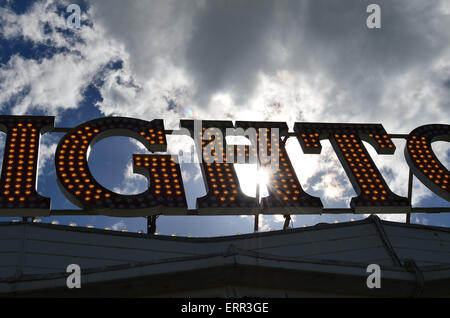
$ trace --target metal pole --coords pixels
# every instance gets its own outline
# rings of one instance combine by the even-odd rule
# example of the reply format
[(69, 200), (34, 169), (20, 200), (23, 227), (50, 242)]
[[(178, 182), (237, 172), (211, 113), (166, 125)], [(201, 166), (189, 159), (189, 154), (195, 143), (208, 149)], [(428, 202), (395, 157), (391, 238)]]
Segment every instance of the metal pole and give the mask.
[[(283, 230), (287, 229), (289, 226), (291, 219), (290, 215), (288, 214), (289, 215), (284, 215), (285, 219), (284, 225), (283, 226)], [(290, 135), (288, 135), (282, 140), (281, 145), (281, 146), (284, 150), (286, 142)]]
[[(256, 163), (256, 207), (258, 208), (258, 212), (255, 214), (254, 227), (254, 232), (258, 232), (259, 230), (259, 213), (261, 209), (260, 200), (260, 191), (259, 178), (259, 174), (258, 176), (260, 166), (259, 157), (259, 141), (257, 146), (258, 152), (258, 159)], [(259, 132), (258, 135), (259, 137)]]
[(283, 230), (287, 229), (289, 226), (291, 218), (290, 215), (284, 215), (285, 221), (283, 226)]
[(156, 221), (157, 217), (156, 215), (152, 215), (147, 217), (147, 233), (152, 235), (155, 234), (156, 230)]
[[(409, 171), (408, 188), (408, 200), (411, 206), (412, 199), (412, 195), (413, 181), (413, 174), (411, 168)], [(406, 219), (406, 223), (409, 224), (410, 224), (411, 214), (412, 213), (407, 213)]]
[[(256, 187), (256, 203), (257, 207), (260, 208), (259, 198), (259, 194), (260, 190), (258, 179), (258, 168), (257, 166), (257, 170)], [(258, 208), (258, 211), (255, 215), (254, 226), (254, 232), (258, 232), (259, 228), (259, 210)]]

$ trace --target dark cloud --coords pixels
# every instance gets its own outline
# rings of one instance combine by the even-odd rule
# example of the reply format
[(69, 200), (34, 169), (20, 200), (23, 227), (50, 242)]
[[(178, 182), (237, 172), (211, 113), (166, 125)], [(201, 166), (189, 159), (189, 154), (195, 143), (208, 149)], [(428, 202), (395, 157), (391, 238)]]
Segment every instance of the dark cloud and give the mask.
[(186, 49), (186, 59), (188, 63), (188, 68), (194, 75), (201, 95), (207, 95), (221, 90), (232, 91), (236, 97), (247, 97), (256, 82), (256, 76), (259, 69), (267, 70), (268, 66), (266, 62), (270, 45), (267, 35), (274, 23), (275, 5), (273, 1), (252, 1), (235, 2), (227, 1), (215, 1), (207, 2), (207, 7), (203, 10), (198, 19), (191, 39)]
[[(450, 19), (441, 13), (438, 6), (427, 2), (411, 1), (377, 1), (381, 8), (382, 29), (370, 29), (366, 28), (366, 8), (372, 1), (351, 0), (347, 1), (316, 0), (310, 1), (266, 1), (209, 1), (198, 15), (192, 37), (186, 46), (186, 60), (188, 69), (194, 77), (200, 93), (206, 99), (218, 91), (230, 91), (237, 100), (244, 100), (252, 91), (256, 83), (256, 76), (260, 71), (271, 75), (279, 68), (306, 73), (325, 72), (328, 77), (338, 83), (336, 90), (360, 90), (354, 94), (361, 101), (368, 100), (375, 103), (385, 85), (389, 85), (389, 78), (416, 68), (428, 68), (430, 63), (448, 44), (448, 30), (442, 26)], [(279, 50), (285, 50), (287, 57), (279, 56)]]
[(449, 89), (450, 89), (450, 78), (445, 81), (444, 82), (444, 86)]

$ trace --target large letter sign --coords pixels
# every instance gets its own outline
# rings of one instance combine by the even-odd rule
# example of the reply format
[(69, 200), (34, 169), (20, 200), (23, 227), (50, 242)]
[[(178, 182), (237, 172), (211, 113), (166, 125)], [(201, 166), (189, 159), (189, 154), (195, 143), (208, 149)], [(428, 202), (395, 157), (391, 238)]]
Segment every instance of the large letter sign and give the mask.
[(407, 212), (411, 209), (407, 198), (396, 195), (391, 191), (363, 144), (362, 140), (369, 142), (379, 154), (394, 154), (395, 147), (384, 129), (382, 125), (370, 124), (343, 124), (321, 123), (295, 123), (295, 131), (298, 135), (298, 139), (305, 153), (320, 153), (321, 147), (319, 140), (324, 139), (329, 139), (338, 157), (358, 196), (351, 199), (351, 207), (357, 212), (364, 208), (370, 208), (371, 211), (380, 213), (384, 212), (399, 211)]
[(297, 211), (301, 211), (320, 212), (323, 206), (320, 198), (311, 196), (305, 192), (300, 184), (285, 148), (285, 143), (282, 137), (287, 138), (288, 130), (287, 124), (282, 122), (237, 122), (235, 126), (247, 129), (250, 127), (257, 129), (257, 137), (259, 142), (264, 138), (266, 139), (264, 143), (258, 142), (258, 152), (261, 153), (261, 144), (267, 144), (268, 150), (272, 156), (271, 130), (275, 128), (279, 129), (279, 139), (274, 141), (278, 151), (277, 155), (279, 158), (278, 168), (274, 171), (274, 169), (269, 169), (271, 162), (259, 163), (270, 171), (268, 188), (269, 196), (264, 200), (265, 206), (264, 208), (270, 211), (281, 213), (289, 211), (293, 214)]
[(186, 209), (186, 203), (179, 165), (174, 162), (170, 155), (133, 155), (134, 171), (142, 174), (150, 180), (150, 187), (146, 192), (136, 195), (123, 195), (115, 193), (105, 188), (96, 181), (90, 172), (87, 160), (88, 149), (101, 139), (111, 136), (128, 136), (139, 140), (151, 151), (166, 151), (167, 143), (162, 119), (149, 122), (137, 119), (116, 117), (92, 120), (70, 130), (60, 141), (55, 154), (55, 165), (57, 170), (58, 182), (65, 195), (75, 204), (85, 209), (101, 210), (105, 214), (113, 215), (115, 210), (126, 209), (132, 216), (134, 209), (138, 214), (145, 210), (150, 214), (163, 208), (167, 211), (172, 209), (181, 208)]
[(10, 214), (14, 215), (19, 209), (26, 210), (28, 215), (47, 215), (50, 208), (50, 199), (40, 196), (36, 191), (37, 173), (40, 135), (53, 128), (54, 117), (20, 116), (0, 116), (0, 129), (7, 134), (6, 138), (0, 183), (0, 215), (5, 214)]
[[(320, 199), (305, 192), (300, 184), (285, 147), (287, 138), (296, 137), (305, 153), (321, 154), (321, 140), (328, 138), (358, 196), (351, 198), (350, 209), (341, 209), (348, 213), (404, 213), (421, 212), (419, 208), (411, 208), (410, 195), (406, 198), (393, 193), (364, 146), (363, 140), (372, 145), (378, 154), (391, 155), (397, 150), (390, 137), (406, 139), (405, 157), (411, 171), (426, 187), (445, 200), (450, 201), (450, 172), (439, 160), (434, 153), (431, 144), (436, 141), (450, 141), (450, 125), (436, 124), (420, 126), (407, 135), (392, 135), (387, 133), (381, 124), (313, 123), (295, 123), (293, 132), (289, 132), (286, 122), (220, 121), (180, 120), (180, 131), (166, 131), (162, 118), (150, 121), (121, 117), (110, 117), (91, 120), (72, 128), (54, 128), (54, 117), (44, 116), (17, 116), (1, 115), (0, 120), (0, 130), (6, 133), (6, 139), (0, 179), (0, 216), (47, 216), (53, 214), (98, 214), (128, 217), (157, 215), (188, 215), (285, 214), (344, 213), (324, 208)], [(148, 189), (142, 193), (134, 195), (118, 194), (102, 186), (92, 175), (88, 163), (89, 152), (95, 143), (110, 136), (125, 136), (137, 139), (151, 152), (163, 152), (163, 154), (130, 154), (134, 172), (145, 176), (148, 181)], [(40, 136), (45, 133), (65, 131), (58, 144), (55, 154), (55, 166), (58, 185), (67, 199), (79, 207), (77, 211), (51, 210), (50, 199), (37, 194), (37, 185)], [(181, 133), (194, 139), (207, 195), (197, 199), (195, 207), (189, 210), (178, 157), (167, 153), (166, 135)], [(256, 164), (258, 171), (268, 173), (267, 185), (268, 196), (262, 199), (248, 196), (241, 190), (234, 164)], [(227, 135), (246, 139), (246, 145), (227, 143)], [(430, 208), (425, 212), (449, 212), (448, 208)]]
[(450, 141), (450, 125), (426, 125), (414, 129), (409, 135), (407, 139), (407, 146), (405, 149), (405, 156), (412, 171), (419, 180), (431, 190), (435, 193), (450, 202), (450, 174), (449, 170), (445, 168), (435, 155), (431, 147), (431, 143), (437, 141)]
[[(196, 142), (196, 147), (201, 150), (200, 154), (203, 156), (204, 160), (200, 159), (202, 163), (201, 166), (205, 182), (205, 187), (207, 191), (206, 196), (198, 199), (197, 206), (199, 213), (213, 211), (228, 211), (233, 214), (240, 214), (246, 211), (257, 212), (255, 199), (244, 194), (240, 188), (233, 162), (228, 162), (226, 152), (230, 152), (235, 153), (235, 146), (228, 145), (224, 137), (227, 128), (233, 128), (233, 123), (230, 121), (202, 121), (202, 128), (195, 132), (193, 120), (182, 120), (180, 123), (181, 127), (188, 129), (191, 135)], [(215, 146), (210, 146), (213, 142)], [(209, 158), (213, 156), (217, 158)]]

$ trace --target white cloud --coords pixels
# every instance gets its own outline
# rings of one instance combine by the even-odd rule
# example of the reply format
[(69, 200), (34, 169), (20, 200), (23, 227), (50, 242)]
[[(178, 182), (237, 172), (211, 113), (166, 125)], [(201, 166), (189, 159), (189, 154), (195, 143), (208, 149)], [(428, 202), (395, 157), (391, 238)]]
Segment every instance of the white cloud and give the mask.
[(263, 232), (268, 231), (271, 229), (270, 224), (270, 216), (262, 215), (263, 214), (259, 215), (258, 224), (259, 225), (258, 228), (259, 232)]
[[(283, 223), (285, 222), (285, 218), (284, 215), (274, 215), (272, 216), (273, 220), (271, 220), (275, 223)], [(291, 218), (291, 222), (295, 222), (296, 220), (296, 215), (292, 215), (290, 216)]]
[(127, 230), (127, 228), (126, 224), (122, 218), (121, 220), (116, 223), (114, 223), (111, 227), (112, 230), (116, 231), (123, 230)]
[[(0, 20), (5, 23), (0, 24), (0, 29), (4, 37), (8, 39), (18, 37), (22, 37), (27, 40), (30, 40), (34, 42), (49, 42), (56, 47), (66, 47), (68, 44), (67, 40), (62, 33), (56, 31), (57, 29), (66, 28), (64, 17), (60, 16), (56, 13), (56, 7), (54, 1), (48, 0), (35, 3), (26, 14), (18, 15), (6, 7), (0, 8)], [(48, 26), (48, 30), (44, 29)]]
[(49, 160), (53, 159), (55, 151), (56, 151), (57, 143), (55, 143), (47, 144), (41, 143), (39, 147), (39, 165), (38, 170), (40, 174), (44, 172), (44, 167), (48, 164)]
[[(25, 14), (16, 15), (7, 9), (0, 9), (0, 21), (4, 21), (4, 36), (8, 39), (16, 39), (22, 37), (31, 41), (35, 44), (44, 44), (56, 48), (65, 48), (60, 52), (56, 52), (53, 56), (40, 59), (26, 59), (18, 55), (12, 56), (6, 65), (0, 68), (0, 109), (7, 103), (12, 101), (16, 104), (12, 107), (13, 114), (25, 114), (33, 108), (39, 109), (45, 113), (58, 116), (59, 111), (71, 108), (76, 108), (83, 99), (83, 91), (108, 62), (119, 60), (124, 54), (119, 45), (107, 37), (100, 27), (83, 25), (72, 37), (65, 36), (61, 30), (66, 30), (64, 16), (56, 14), (56, 4), (52, 1), (41, 1), (35, 3)], [(44, 25), (48, 26), (51, 31), (45, 31)]]
[(59, 54), (50, 59), (45, 59), (41, 61), (27, 60), (19, 56), (15, 56), (11, 58), (6, 67), (0, 70), (0, 77), (2, 81), (0, 84), (0, 103), (5, 103), (25, 90), (27, 92), (18, 98), (17, 102), (13, 108), (13, 114), (26, 114), (32, 106), (41, 109), (46, 113), (51, 114), (57, 114), (60, 109), (75, 108), (82, 99), (82, 90), (88, 83), (85, 78), (92, 78), (95, 73), (91, 70), (86, 69), (78, 66), (84, 63), (83, 59), (74, 55)]
[(133, 173), (132, 164), (133, 163), (129, 162), (126, 167), (123, 177), (124, 180), (121, 183), (121, 185), (114, 188), (112, 191), (121, 194), (125, 194), (129, 195), (134, 194), (138, 194), (146, 191), (147, 187), (147, 182), (146, 178), (139, 174)]

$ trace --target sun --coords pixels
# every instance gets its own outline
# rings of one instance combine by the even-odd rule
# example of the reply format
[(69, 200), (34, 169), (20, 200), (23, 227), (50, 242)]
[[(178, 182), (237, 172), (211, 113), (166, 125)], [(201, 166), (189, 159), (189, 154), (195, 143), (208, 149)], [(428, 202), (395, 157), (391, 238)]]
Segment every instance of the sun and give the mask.
[(263, 188), (267, 186), (269, 181), (269, 174), (266, 169), (262, 168), (258, 168), (256, 172), (256, 181), (260, 188)]
[(235, 164), (236, 171), (242, 191), (248, 196), (256, 197), (256, 192), (257, 184), (259, 187), (259, 196), (260, 198), (268, 196), (268, 192), (267, 188), (270, 180), (270, 174), (265, 168), (261, 168), (261, 166), (258, 170), (256, 164)]

